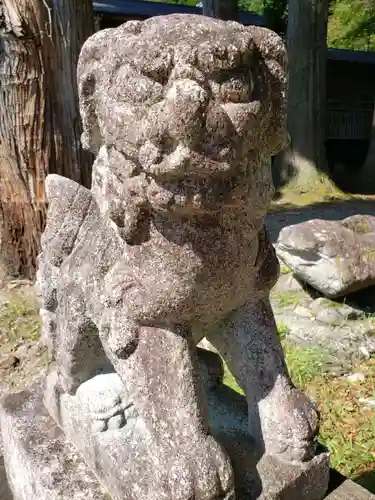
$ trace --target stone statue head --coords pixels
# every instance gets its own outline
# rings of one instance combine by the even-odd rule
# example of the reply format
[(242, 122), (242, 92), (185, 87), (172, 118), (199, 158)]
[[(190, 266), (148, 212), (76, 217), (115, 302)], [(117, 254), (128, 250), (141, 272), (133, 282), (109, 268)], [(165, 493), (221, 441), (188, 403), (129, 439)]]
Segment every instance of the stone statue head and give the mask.
[[(287, 141), (285, 118), (286, 54), (282, 40), (274, 33), (263, 28), (251, 27), (201, 16), (176, 14), (127, 23), (117, 28), (99, 32), (88, 40), (82, 49), (78, 68), (80, 103), (84, 129), (83, 146), (98, 155), (93, 175), (94, 191), (96, 183), (108, 190), (108, 214), (121, 227), (134, 226), (140, 212), (158, 211), (184, 215), (217, 213), (228, 207), (253, 203), (262, 198), (260, 205), (265, 213), (273, 186), (269, 166), (269, 157), (281, 150)], [(113, 175), (112, 179), (99, 179), (103, 162)]]

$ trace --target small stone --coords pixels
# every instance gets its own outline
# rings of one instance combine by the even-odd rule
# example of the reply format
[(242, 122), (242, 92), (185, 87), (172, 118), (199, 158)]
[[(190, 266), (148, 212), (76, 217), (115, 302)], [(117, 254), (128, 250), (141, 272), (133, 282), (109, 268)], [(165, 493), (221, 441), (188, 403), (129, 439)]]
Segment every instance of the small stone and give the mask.
[(33, 345), (32, 343), (24, 343), (26, 344), (22, 344), (16, 349), (15, 353), (16, 357), (20, 358), (21, 359), (26, 357), (29, 353)]
[(342, 318), (338, 311), (334, 309), (323, 309), (317, 313), (316, 320), (329, 325), (335, 326), (339, 324), (342, 320)]
[(337, 309), (338, 313), (346, 319), (349, 320), (355, 320), (360, 319), (362, 315), (363, 317), (363, 312), (359, 310), (353, 308), (349, 306), (344, 306), (344, 307)]
[(2, 360), (0, 357), (0, 370), (9, 370), (16, 367), (20, 364), (20, 359), (17, 357), (13, 355), (7, 355), (9, 356), (5, 356)]
[(303, 291), (303, 285), (296, 279), (294, 275), (290, 274), (282, 274), (279, 278), (276, 284), (273, 289), (274, 292), (279, 293), (289, 293), (293, 292), (294, 293)]
[(350, 369), (350, 368), (345, 366), (345, 365), (338, 363), (332, 363), (326, 362), (322, 368), (322, 372), (333, 377), (340, 377), (346, 375)]
[(17, 279), (10, 281), (8, 285), (8, 288), (15, 288), (23, 286), (33, 286), (33, 282), (29, 280), (21, 279)]
[(362, 356), (367, 360), (371, 358), (371, 355), (368, 349), (364, 346), (360, 346), (359, 351)]
[(298, 306), (294, 309), (294, 313), (297, 315), (301, 317), (310, 318), (312, 317), (312, 313), (311, 312), (308, 308), (302, 306)]
[(333, 309), (337, 307), (337, 303), (328, 299), (324, 297), (318, 297), (311, 303), (310, 307), (312, 311), (317, 313), (323, 309)]
[(345, 378), (350, 382), (362, 382), (366, 380), (366, 375), (365, 375), (361, 373), (354, 373), (349, 375)]
[(358, 402), (361, 404), (363, 404), (367, 406), (374, 407), (375, 409), (375, 400), (372, 399), (360, 398), (359, 397)]

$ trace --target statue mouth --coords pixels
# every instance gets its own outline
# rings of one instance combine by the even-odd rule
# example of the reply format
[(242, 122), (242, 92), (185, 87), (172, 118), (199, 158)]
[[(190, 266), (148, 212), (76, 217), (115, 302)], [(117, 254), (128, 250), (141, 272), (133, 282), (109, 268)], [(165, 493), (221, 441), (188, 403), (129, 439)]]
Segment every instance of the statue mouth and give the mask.
[(251, 175), (245, 167), (235, 171), (229, 164), (228, 167), (214, 172), (210, 171), (204, 175), (190, 174), (186, 171), (178, 177), (165, 177), (153, 178), (148, 190), (148, 198), (152, 205), (169, 212), (217, 214), (226, 208), (234, 208), (242, 205), (247, 202), (245, 200), (249, 195), (249, 184), (245, 178)]
[(158, 182), (171, 182), (188, 178), (204, 179), (231, 176), (238, 165), (238, 160), (236, 160), (236, 153), (232, 148), (225, 146), (218, 148), (214, 154), (207, 155), (200, 151), (189, 147), (179, 143), (172, 153), (168, 154), (158, 153), (158, 156), (151, 162), (147, 162), (143, 167), (148, 175), (153, 178)]

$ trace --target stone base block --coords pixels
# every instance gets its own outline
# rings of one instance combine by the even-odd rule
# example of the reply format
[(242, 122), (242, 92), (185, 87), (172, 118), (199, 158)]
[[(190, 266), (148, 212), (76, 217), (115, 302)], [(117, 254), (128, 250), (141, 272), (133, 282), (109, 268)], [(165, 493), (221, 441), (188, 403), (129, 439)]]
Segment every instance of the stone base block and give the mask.
[[(221, 387), (208, 394), (209, 418), (212, 433), (228, 452), (235, 472), (236, 500), (322, 500), (328, 488), (329, 470), (329, 455), (323, 450), (307, 463), (288, 463), (271, 456), (265, 455), (259, 459), (247, 430), (247, 412), (245, 399), (226, 387)], [(136, 418), (127, 420), (127, 424), (122, 429), (94, 432), (89, 411), (82, 398), (83, 385), (78, 396), (60, 395), (53, 392), (55, 385), (54, 374), (51, 373), (47, 383), (46, 402), (68, 436), (82, 453), (87, 463), (108, 488), (115, 500), (123, 500), (127, 485), (132, 473), (130, 457), (134, 451), (134, 443), (131, 445), (131, 436), (137, 433), (138, 422)], [(98, 401), (94, 391), (90, 388), (89, 394), (93, 401)], [(138, 446), (142, 446), (142, 441), (138, 441)]]
[(44, 408), (42, 391), (37, 388), (34, 392), (26, 391), (5, 397), (2, 402), (1, 411), (1, 427), (4, 445), (4, 458), (7, 477), (14, 500), (109, 500), (112, 499), (87, 466), (73, 445), (67, 441), (63, 433)]
[(308, 462), (302, 463), (296, 463), (284, 462), (274, 456), (264, 455), (260, 458), (256, 455), (255, 450), (250, 437), (239, 430), (224, 430), (215, 435), (216, 439), (222, 444), (227, 451), (231, 459), (235, 475), (236, 495), (236, 500), (322, 500), (327, 492), (329, 480), (329, 454), (323, 449), (317, 452), (316, 456)]

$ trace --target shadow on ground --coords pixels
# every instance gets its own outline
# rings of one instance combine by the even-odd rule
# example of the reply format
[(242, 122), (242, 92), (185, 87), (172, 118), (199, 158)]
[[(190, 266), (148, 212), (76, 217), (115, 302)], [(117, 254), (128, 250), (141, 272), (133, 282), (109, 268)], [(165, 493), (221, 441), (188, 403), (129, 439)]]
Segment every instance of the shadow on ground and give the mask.
[(4, 462), (3, 457), (0, 457), (0, 499), (3, 500), (13, 500), (13, 496), (10, 490), (5, 470)]
[(375, 470), (364, 473), (357, 478), (356, 477), (355, 482), (372, 493), (375, 494)]
[(269, 213), (266, 220), (266, 224), (269, 230), (272, 242), (275, 243), (281, 230), (287, 226), (304, 222), (312, 219), (335, 220), (340, 220), (350, 216), (359, 214), (364, 215), (375, 215), (375, 200), (351, 199), (349, 200), (317, 203), (300, 207), (292, 206), (273, 206), (274, 210)]

